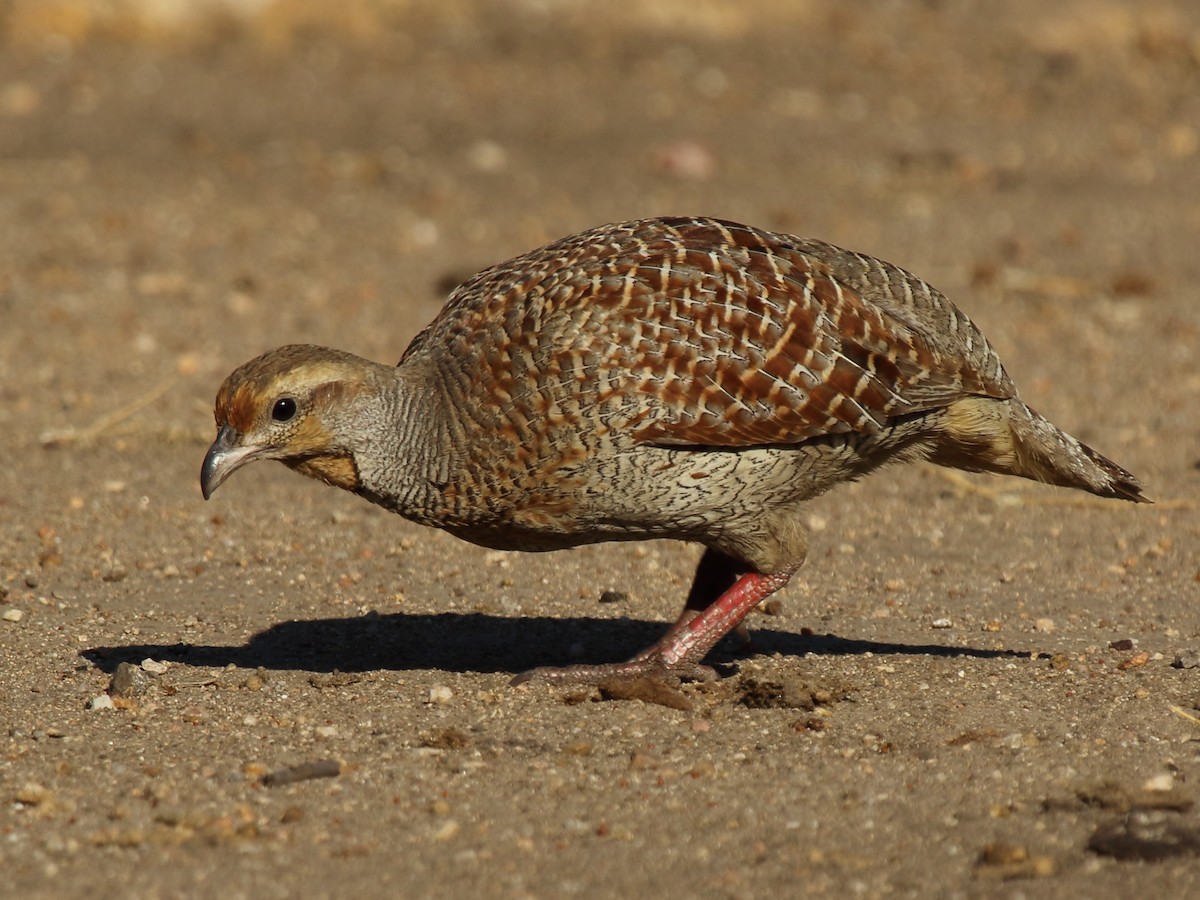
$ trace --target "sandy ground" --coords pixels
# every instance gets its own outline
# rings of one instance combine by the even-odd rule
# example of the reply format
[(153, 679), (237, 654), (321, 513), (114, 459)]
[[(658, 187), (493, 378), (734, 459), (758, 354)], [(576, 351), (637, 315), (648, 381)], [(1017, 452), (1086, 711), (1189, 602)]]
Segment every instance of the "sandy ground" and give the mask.
[[(163, 34), (32, 19), (26, 2), (0, 10), (0, 340), (0, 894), (16, 897), (509, 897), (754, 896), (985, 897), (1200, 896), (1200, 709), (1200, 296), (1200, 10), (1190, 3), (667, 3), (342, 4), (333, 23), (298, 2), (251, 22), (230, 17)], [(1144, 478), (1157, 505), (1137, 507), (1010, 480), (948, 477), (926, 466), (891, 470), (811, 504), (812, 556), (774, 615), (753, 615), (754, 653), (718, 647), (723, 680), (663, 698), (606, 700), (583, 690), (508, 687), (511, 674), (536, 664), (623, 658), (645, 643), (677, 612), (699, 551), (681, 544), (609, 545), (539, 556), (478, 550), (267, 464), (240, 473), (207, 505), (197, 487), (216, 387), (232, 367), (273, 345), (306, 340), (393, 362), (456, 281), (481, 267), (590, 224), (660, 213), (714, 214), (831, 240), (907, 266), (948, 292), (993, 339), (1029, 403)], [(263, 776), (323, 760), (329, 776), (285, 783)]]

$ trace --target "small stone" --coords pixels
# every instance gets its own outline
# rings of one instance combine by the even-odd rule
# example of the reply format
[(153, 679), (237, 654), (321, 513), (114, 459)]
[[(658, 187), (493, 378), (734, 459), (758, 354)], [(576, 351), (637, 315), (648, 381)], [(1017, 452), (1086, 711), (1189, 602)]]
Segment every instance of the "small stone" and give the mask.
[(434, 704), (445, 704), (450, 702), (454, 698), (454, 693), (450, 687), (443, 685), (435, 685), (430, 688), (427, 702)]
[(1017, 732), (1013, 732), (1000, 739), (1000, 745), (1015, 751), (1036, 747), (1041, 743), (1035, 734), (1024, 734)]
[(683, 180), (706, 181), (712, 177), (718, 167), (716, 158), (706, 145), (692, 139), (682, 139), (658, 146), (654, 154), (655, 167), (669, 175)]
[(477, 141), (468, 149), (467, 158), (471, 166), (478, 171), (486, 173), (495, 173), (503, 170), (508, 165), (508, 155), (504, 147), (494, 141), (485, 139)]
[(636, 750), (630, 755), (629, 768), (633, 771), (638, 771), (656, 768), (659, 764), (659, 760), (651, 754), (640, 750)]
[(944, 617), (934, 619), (931, 623), (931, 628), (936, 629), (948, 629), (952, 627), (952, 623), (951, 619)]
[(128, 575), (128, 571), (120, 562), (113, 561), (104, 568), (101, 572), (101, 578), (104, 582), (113, 583), (119, 582), (125, 579)]
[(143, 669), (126, 662), (121, 662), (117, 667), (110, 682), (108, 689), (108, 694), (113, 697), (131, 698), (143, 694), (149, 686), (149, 677)]
[(975, 873), (977, 877), (1005, 880), (1034, 877), (1049, 877), (1055, 874), (1057, 867), (1053, 858), (1045, 855), (1032, 855), (1024, 845), (997, 842), (985, 845), (975, 865)]
[(1183, 669), (1190, 669), (1200, 667), (1200, 650), (1192, 649), (1187, 649), (1179, 651), (1171, 664), (1172, 668)]
[(338, 777), (342, 770), (341, 764), (335, 760), (324, 759), (288, 767), (263, 774), (260, 782), (267, 787), (280, 786), (314, 779)]
[(1053, 633), (1056, 629), (1054, 620), (1050, 618), (1037, 618), (1034, 623), (1034, 629), (1039, 632), (1044, 633)]
[(152, 675), (160, 675), (165, 674), (169, 667), (169, 663), (157, 661), (152, 658), (146, 658), (141, 663), (141, 668), (148, 673)]
[(1068, 669), (1071, 664), (1071, 660), (1068, 655), (1061, 653), (1057, 653), (1052, 656), (1049, 663), (1051, 668), (1057, 671), (1062, 671)]
[(992, 865), (1007, 865), (1025, 861), (1029, 856), (1027, 848), (1022, 845), (1002, 843), (996, 843), (986, 844), (980, 856), (980, 863)]
[(303, 809), (297, 806), (289, 806), (284, 811), (280, 817), (281, 824), (289, 824), (301, 821), (304, 817), (304, 813)]
[(1122, 860), (1162, 861), (1174, 858), (1200, 856), (1200, 831), (1181, 820), (1176, 813), (1159, 810), (1145, 810), (1133, 809), (1119, 819), (1097, 826), (1088, 843), (1087, 849), (1094, 853)]
[(87, 708), (91, 710), (111, 710), (115, 709), (113, 699), (109, 694), (105, 693), (92, 698), (88, 703)]
[(337, 736), (338, 732), (338, 729), (336, 725), (317, 726), (314, 730), (316, 736), (323, 739), (329, 739)]
[(448, 841), (457, 835), (460, 829), (459, 823), (453, 819), (447, 819), (432, 835), (433, 840), (440, 842)]
[(628, 599), (628, 595), (624, 592), (613, 590), (606, 590), (600, 595), (598, 603), (605, 604), (625, 603)]
[(432, 734), (423, 736), (421, 742), (423, 746), (440, 750), (455, 750), (462, 749), (470, 745), (470, 738), (465, 732), (453, 727), (449, 727)]
[(38, 806), (49, 805), (53, 798), (52, 792), (44, 786), (35, 782), (28, 782), (18, 789), (13, 798), (16, 802), (26, 806)]
[(608, 679), (597, 684), (602, 699), (606, 701), (630, 701), (635, 700), (685, 711), (691, 711), (693, 707), (689, 697), (677, 688), (658, 679), (647, 677), (629, 679)]
[(5, 622), (16, 623), (21, 621), (24, 615), (22, 610), (15, 608), (8, 608), (0, 616)]
[(1150, 657), (1148, 652), (1142, 651), (1120, 662), (1117, 667), (1119, 671), (1124, 671), (1145, 666), (1149, 661)]
[(1152, 777), (1142, 784), (1142, 790), (1149, 792), (1167, 792), (1172, 790), (1175, 784), (1174, 777), (1169, 773), (1165, 772)]
[(1002, 630), (1002, 625), (1000, 621), (995, 619), (992, 619), (985, 622), (982, 627), (982, 630), (986, 632), (998, 632)]
[(1109, 647), (1115, 650), (1124, 652), (1133, 650), (1136, 645), (1136, 641), (1132, 639), (1127, 638), (1110, 642)]

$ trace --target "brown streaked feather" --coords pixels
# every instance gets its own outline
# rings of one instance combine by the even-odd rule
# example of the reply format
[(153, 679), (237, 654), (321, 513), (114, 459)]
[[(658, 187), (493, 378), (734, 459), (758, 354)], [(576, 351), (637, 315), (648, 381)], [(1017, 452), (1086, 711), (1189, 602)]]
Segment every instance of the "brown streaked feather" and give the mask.
[(478, 275), (456, 290), (440, 317), (410, 345), (404, 360), (424, 352), (506, 362), (475, 373), (491, 383), (472, 387), (471, 394), (491, 397), (496, 422), (537, 418), (541, 397), (593, 392), (605, 425), (640, 442), (667, 445), (743, 446), (798, 443), (823, 434), (878, 431), (893, 417), (945, 406), (966, 395), (1013, 397), (1014, 389), (982, 334), (939, 293), (906, 271), (825, 244), (709, 219), (668, 219), (609, 226), (569, 238)]

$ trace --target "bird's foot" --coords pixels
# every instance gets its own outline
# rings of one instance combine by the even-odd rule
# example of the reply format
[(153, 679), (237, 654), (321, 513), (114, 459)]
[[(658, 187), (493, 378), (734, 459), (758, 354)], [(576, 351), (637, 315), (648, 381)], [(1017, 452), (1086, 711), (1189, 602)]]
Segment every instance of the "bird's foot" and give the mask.
[(659, 640), (631, 659), (622, 663), (539, 668), (517, 675), (510, 683), (515, 686), (536, 681), (561, 684), (599, 684), (606, 681), (643, 679), (662, 680), (711, 680), (716, 678), (715, 670), (700, 663), (720, 638), (737, 627), (748, 612), (765, 598), (785, 585), (798, 566), (799, 562), (770, 575), (751, 573), (742, 576), (704, 610), (686, 608), (680, 618)]
[(697, 681), (710, 681), (717, 677), (716, 671), (709, 666), (693, 662), (666, 663), (659, 654), (645, 653), (625, 662), (604, 664), (587, 664), (558, 667), (540, 667), (518, 674), (511, 680), (510, 685), (515, 686), (538, 682), (559, 685), (597, 685), (610, 681), (629, 681), (643, 678), (676, 683), (682, 680)]

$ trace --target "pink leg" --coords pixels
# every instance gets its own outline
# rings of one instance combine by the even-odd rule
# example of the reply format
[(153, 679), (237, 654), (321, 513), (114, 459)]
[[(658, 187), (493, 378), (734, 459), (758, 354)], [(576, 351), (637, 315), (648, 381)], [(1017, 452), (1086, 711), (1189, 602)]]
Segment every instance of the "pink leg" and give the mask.
[(712, 677), (711, 669), (701, 665), (701, 661), (723, 636), (733, 630), (752, 609), (787, 583), (799, 564), (770, 575), (746, 573), (702, 611), (696, 612), (689, 605), (680, 618), (659, 640), (627, 662), (610, 664), (539, 668), (518, 675), (511, 682), (515, 685), (539, 679), (561, 683), (590, 683), (617, 678), (670, 675), (698, 678)]
[(655, 648), (670, 639), (717, 601), (736, 584), (747, 568), (746, 564), (734, 558), (707, 548), (698, 564), (686, 602), (677, 619), (655, 644), (638, 654), (635, 659), (650, 655)]

